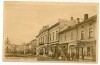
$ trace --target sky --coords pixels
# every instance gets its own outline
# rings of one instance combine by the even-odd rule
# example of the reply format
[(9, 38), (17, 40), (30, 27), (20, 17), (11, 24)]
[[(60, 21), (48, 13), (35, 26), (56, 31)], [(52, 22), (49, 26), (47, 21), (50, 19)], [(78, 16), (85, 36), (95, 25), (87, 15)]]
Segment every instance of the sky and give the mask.
[(97, 14), (97, 8), (98, 10), (97, 3), (47, 3), (41, 2), (43, 3), (39, 2), (4, 2), (4, 14), (3, 18), (4, 22), (4, 31), (3, 29), (4, 37), (4, 41), (5, 41), (7, 37), (8, 37), (12, 45), (13, 44), (17, 44), (19, 45), (23, 43), (28, 43), (32, 40), (35, 39), (39, 32), (42, 28), (43, 26), (48, 25), (50, 26), (58, 22), (59, 18), (64, 19), (70, 20), (70, 17), (79, 18), (84, 19), (84, 14), (89, 14), (89, 18), (90, 17)]

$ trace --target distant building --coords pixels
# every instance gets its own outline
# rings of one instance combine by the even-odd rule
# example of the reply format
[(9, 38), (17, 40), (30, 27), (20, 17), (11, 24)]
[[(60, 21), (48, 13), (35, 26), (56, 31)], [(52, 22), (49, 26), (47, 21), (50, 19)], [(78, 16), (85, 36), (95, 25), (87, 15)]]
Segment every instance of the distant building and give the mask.
[(35, 55), (36, 55), (36, 51), (37, 45), (37, 41), (38, 40), (34, 39), (30, 42), (29, 49), (31, 49), (31, 53)]
[(5, 42), (5, 53), (11, 53), (11, 44), (9, 39), (7, 38)]

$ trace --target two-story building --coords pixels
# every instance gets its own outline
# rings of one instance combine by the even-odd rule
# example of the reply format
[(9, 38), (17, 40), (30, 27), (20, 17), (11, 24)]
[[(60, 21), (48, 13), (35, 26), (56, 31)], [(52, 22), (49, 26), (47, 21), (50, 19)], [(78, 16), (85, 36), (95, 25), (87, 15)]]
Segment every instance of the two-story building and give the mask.
[(84, 16), (84, 20), (82, 21), (81, 22), (79, 18), (75, 19), (74, 20), (72, 16), (70, 21), (67, 21), (61, 20), (60, 25), (60, 30), (59, 34), (60, 38), (59, 41), (59, 45), (62, 51), (66, 54), (67, 54), (69, 53), (71, 57), (72, 53), (73, 53), (78, 56), (79, 59), (92, 59), (90, 60), (96, 59), (96, 49), (97, 35), (96, 30), (97, 32), (97, 16), (95, 15), (89, 18), (88, 19), (88, 14), (85, 14)]
[(58, 35), (59, 31), (59, 22), (55, 23), (57, 24), (52, 25), (49, 29), (49, 51), (53, 52), (54, 53), (58, 52), (57, 51), (57, 50), (59, 43), (59, 33)]
[[(59, 37), (60, 35), (59, 44), (60, 48), (63, 53), (67, 54), (69, 54), (67, 53), (72, 54), (72, 52), (76, 53), (76, 49), (75, 48), (77, 44), (77, 40), (76, 42), (77, 38), (77, 33), (76, 24), (78, 23), (79, 19), (80, 18), (75, 19), (74, 20), (72, 16), (70, 21), (69, 19), (68, 21), (66, 20), (61, 19), (60, 22), (60, 28)], [(77, 19), (78, 19), (78, 20), (77, 21)]]
[(38, 42), (37, 43), (38, 47), (37, 48), (38, 53), (36, 54), (41, 55), (46, 55), (48, 53), (48, 49), (47, 48), (49, 47), (47, 47), (49, 39), (48, 36), (49, 38), (48, 33), (49, 26), (48, 25), (46, 26), (42, 26), (44, 27), (40, 30), (39, 35), (36, 36)]
[(79, 57), (80, 58), (82, 58), (82, 55), (86, 56), (85, 57), (85, 59), (91, 59), (96, 56), (96, 52), (97, 38), (97, 33), (98, 35), (97, 28), (97, 16), (95, 15), (89, 18), (88, 19), (88, 14), (85, 14), (84, 17), (84, 21), (80, 22), (82, 23), (77, 24), (77, 31), (78, 29), (77, 34), (78, 38), (77, 36), (77, 40), (78, 46), (77, 44), (78, 49), (79, 53), (78, 51)]

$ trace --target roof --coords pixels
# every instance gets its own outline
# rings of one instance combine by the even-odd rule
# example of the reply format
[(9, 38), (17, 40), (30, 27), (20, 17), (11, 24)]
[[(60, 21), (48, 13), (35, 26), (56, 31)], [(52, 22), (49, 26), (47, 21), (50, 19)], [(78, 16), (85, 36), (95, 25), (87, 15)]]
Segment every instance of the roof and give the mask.
[(77, 26), (87, 22), (90, 22), (90, 20), (95, 19), (96, 19), (97, 15), (95, 15), (89, 18), (88, 19), (76, 24), (77, 25), (70, 26), (67, 28), (59, 32), (60, 33), (62, 33), (73, 28), (77, 27)]
[(49, 29), (49, 30), (53, 28), (58, 25), (59, 25), (59, 22), (55, 23), (57, 24), (52, 25)]
[(97, 17), (97, 15), (95, 15), (91, 17), (86, 20), (83, 21), (77, 24), (77, 26), (87, 22), (90, 22), (90, 20), (98, 18)]

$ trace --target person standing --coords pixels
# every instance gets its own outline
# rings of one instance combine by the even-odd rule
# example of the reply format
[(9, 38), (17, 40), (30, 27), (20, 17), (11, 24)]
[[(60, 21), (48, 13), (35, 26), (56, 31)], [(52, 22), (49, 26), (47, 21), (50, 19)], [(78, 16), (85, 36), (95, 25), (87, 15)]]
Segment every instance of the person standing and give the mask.
[(95, 52), (93, 52), (92, 57), (92, 61), (96, 61), (96, 56)]
[(80, 54), (76, 53), (76, 58), (77, 62), (79, 59), (79, 55)]
[(85, 55), (85, 51), (82, 55), (82, 59), (84, 60)]
[(67, 57), (68, 62), (70, 59), (70, 54), (68, 52)]
[(75, 56), (74, 52), (72, 52), (71, 56), (72, 58), (72, 62), (74, 60), (74, 56)]

